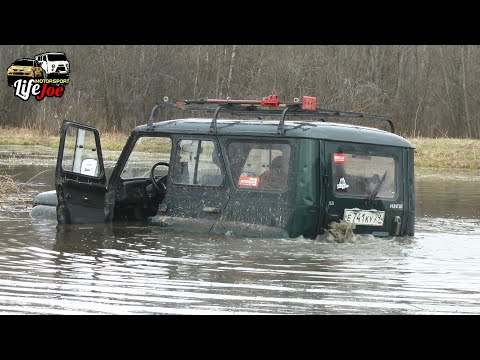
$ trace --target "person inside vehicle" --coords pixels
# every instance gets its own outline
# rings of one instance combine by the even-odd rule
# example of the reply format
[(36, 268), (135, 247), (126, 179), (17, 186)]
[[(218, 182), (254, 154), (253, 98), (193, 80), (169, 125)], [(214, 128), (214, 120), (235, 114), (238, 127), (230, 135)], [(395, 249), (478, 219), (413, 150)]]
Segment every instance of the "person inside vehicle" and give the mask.
[(288, 162), (283, 156), (279, 156), (274, 158), (270, 165), (269, 169), (260, 175), (259, 187), (263, 189), (277, 190), (281, 190), (285, 188), (287, 183), (288, 175)]

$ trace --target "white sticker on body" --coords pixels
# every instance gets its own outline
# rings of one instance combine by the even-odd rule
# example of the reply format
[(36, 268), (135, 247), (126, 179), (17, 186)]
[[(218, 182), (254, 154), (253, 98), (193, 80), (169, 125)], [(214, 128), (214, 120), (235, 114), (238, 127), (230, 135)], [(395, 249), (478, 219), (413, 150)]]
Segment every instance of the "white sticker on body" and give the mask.
[(344, 177), (342, 177), (341, 179), (340, 177), (339, 183), (337, 185), (337, 189), (341, 189), (343, 190), (348, 188), (349, 186), (346, 182)]

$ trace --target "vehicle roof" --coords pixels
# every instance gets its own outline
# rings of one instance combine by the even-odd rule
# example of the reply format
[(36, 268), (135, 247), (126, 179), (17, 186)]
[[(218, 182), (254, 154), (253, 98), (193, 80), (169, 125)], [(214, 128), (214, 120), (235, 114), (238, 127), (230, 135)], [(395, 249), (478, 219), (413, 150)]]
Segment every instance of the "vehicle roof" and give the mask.
[(34, 59), (32, 58), (19, 58), (14, 61), (25, 60), (34, 61)]
[(38, 56), (48, 54), (61, 54), (65, 55), (65, 53), (63, 52), (42, 52), (44, 53), (40, 53), (34, 56)]
[[(413, 146), (409, 141), (402, 137), (393, 133), (378, 129), (369, 127), (328, 122), (296, 121), (284, 121), (285, 134), (282, 136), (276, 134), (279, 122), (278, 120), (255, 120), (217, 119), (217, 135), (269, 137), (279, 139), (292, 137), (295, 138), (305, 138), (384, 145), (408, 148), (413, 148)], [(202, 135), (210, 135), (210, 126), (213, 119), (205, 118), (187, 118), (185, 119), (178, 119), (159, 122), (153, 124), (153, 131), (177, 134)], [(134, 131), (143, 132), (149, 132), (148, 125), (142, 125), (135, 128)]]

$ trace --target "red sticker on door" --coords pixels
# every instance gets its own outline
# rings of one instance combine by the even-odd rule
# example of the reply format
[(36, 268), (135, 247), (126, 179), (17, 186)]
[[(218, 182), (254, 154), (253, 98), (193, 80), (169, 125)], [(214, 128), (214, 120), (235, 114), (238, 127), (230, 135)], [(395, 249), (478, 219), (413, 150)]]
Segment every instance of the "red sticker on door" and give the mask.
[(240, 187), (251, 187), (258, 188), (259, 184), (259, 177), (244, 176), (240, 176), (239, 178), (238, 185)]
[(333, 156), (334, 163), (344, 163), (345, 161), (345, 155), (342, 153), (334, 153)]

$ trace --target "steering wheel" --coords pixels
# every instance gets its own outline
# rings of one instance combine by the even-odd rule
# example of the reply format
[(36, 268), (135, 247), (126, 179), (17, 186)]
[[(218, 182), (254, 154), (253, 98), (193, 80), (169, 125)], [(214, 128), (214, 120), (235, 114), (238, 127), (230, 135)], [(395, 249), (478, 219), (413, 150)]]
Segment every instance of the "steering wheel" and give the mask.
[[(163, 177), (157, 182), (155, 179), (155, 175), (154, 172), (156, 168), (156, 167), (161, 165), (169, 167), (169, 163), (165, 162), (156, 162), (152, 167), (150, 171), (150, 179), (156, 191), (160, 194), (164, 193), (166, 190), (166, 185), (162, 182), (160, 181)], [(160, 183), (161, 187), (159, 185)]]

